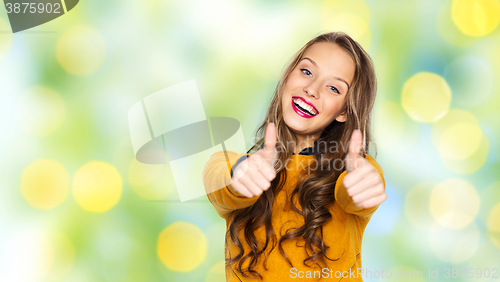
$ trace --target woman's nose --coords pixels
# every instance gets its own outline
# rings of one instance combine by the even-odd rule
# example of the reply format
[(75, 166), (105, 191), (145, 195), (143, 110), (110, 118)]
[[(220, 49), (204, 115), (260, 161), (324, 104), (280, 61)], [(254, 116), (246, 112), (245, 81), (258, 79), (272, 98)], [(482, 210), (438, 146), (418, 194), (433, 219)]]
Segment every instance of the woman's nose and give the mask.
[(304, 87), (304, 91), (306, 94), (315, 98), (319, 98), (319, 93), (317, 89), (318, 88), (315, 88), (313, 84), (311, 84)]

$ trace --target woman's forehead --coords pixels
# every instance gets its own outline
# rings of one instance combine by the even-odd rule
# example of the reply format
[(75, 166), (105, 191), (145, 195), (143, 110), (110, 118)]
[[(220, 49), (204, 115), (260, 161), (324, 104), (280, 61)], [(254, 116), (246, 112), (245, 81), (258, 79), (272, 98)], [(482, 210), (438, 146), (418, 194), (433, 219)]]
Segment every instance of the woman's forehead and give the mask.
[(336, 44), (328, 42), (317, 42), (310, 46), (304, 53), (302, 59), (305, 57), (311, 58), (316, 61), (339, 61), (339, 59), (344, 60), (353, 64), (355, 64), (350, 54), (343, 48)]

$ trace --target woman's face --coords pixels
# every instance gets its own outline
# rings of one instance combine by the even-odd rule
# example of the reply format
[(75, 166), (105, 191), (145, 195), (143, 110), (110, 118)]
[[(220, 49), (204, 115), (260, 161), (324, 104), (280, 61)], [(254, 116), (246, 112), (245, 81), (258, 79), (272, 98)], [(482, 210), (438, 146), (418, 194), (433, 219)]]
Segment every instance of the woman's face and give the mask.
[[(298, 138), (302, 139), (306, 136), (319, 137), (325, 128), (335, 119), (340, 122), (346, 122), (345, 107), (345, 101), (346, 94), (353, 81), (355, 70), (355, 65), (349, 54), (336, 44), (325, 42), (315, 43), (307, 49), (299, 63), (290, 74), (286, 83), (282, 98), (282, 103), (284, 120), (288, 127), (295, 133)], [(303, 111), (300, 107), (304, 107), (314, 115)]]

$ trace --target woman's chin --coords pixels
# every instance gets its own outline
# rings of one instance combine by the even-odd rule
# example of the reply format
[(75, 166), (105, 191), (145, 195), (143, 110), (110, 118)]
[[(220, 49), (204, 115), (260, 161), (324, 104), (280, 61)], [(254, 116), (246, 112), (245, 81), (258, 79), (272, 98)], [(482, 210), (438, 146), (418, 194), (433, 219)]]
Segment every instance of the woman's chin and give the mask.
[(298, 117), (296, 118), (284, 118), (285, 123), (293, 132), (303, 134), (311, 130), (311, 125), (304, 118)]

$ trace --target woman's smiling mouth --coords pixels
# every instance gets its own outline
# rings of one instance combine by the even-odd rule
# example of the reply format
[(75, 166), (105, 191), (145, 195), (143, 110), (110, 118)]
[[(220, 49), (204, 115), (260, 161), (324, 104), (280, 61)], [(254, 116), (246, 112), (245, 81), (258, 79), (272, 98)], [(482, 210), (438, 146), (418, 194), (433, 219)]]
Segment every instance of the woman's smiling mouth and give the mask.
[(297, 96), (293, 96), (291, 100), (292, 102), (292, 107), (296, 113), (305, 118), (311, 118), (315, 116), (319, 113), (314, 107), (305, 102), (302, 98)]

